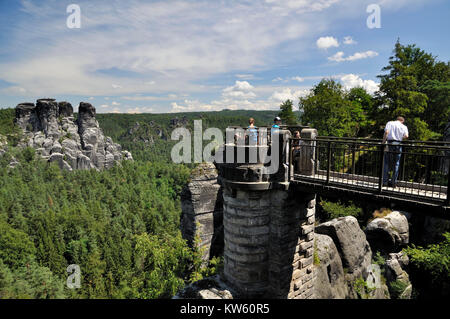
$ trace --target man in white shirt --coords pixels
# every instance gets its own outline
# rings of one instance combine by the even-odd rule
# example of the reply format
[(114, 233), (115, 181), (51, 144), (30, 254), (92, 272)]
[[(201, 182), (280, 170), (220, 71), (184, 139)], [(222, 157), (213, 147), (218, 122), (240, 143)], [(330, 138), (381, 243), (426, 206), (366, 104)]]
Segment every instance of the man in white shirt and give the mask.
[[(383, 186), (391, 186), (395, 188), (398, 176), (402, 149), (401, 145), (400, 145), (403, 140), (408, 138), (409, 136), (408, 128), (404, 124), (405, 119), (403, 117), (399, 116), (396, 121), (390, 121), (386, 124), (385, 131), (383, 139), (383, 144), (388, 142), (388, 152), (385, 156), (384, 159), (383, 182)], [(390, 183), (388, 183), (388, 176), (391, 169), (393, 170), (392, 178)]]

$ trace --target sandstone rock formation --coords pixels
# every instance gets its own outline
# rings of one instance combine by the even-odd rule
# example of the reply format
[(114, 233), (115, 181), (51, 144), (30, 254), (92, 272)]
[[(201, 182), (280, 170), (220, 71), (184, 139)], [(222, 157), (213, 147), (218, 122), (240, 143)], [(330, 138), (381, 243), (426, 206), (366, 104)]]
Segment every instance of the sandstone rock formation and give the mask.
[(406, 271), (409, 261), (409, 257), (401, 252), (397, 253), (391, 253), (386, 261), (385, 268), (386, 277), (391, 293), (394, 298), (403, 299), (411, 299), (412, 287), (408, 274)]
[(346, 298), (348, 289), (344, 277), (344, 272), (341, 259), (332, 238), (326, 235), (316, 234), (315, 239), (315, 246), (318, 262), (314, 270), (316, 277), (314, 281), (314, 297), (317, 299), (342, 299)]
[(184, 115), (182, 119), (180, 119), (177, 117), (174, 118), (170, 120), (170, 125), (172, 128), (179, 127), (185, 127), (188, 123), (187, 117), (185, 116)]
[(371, 249), (364, 233), (360, 228), (355, 217), (351, 216), (346, 216), (335, 219), (316, 226), (316, 233), (330, 236), (334, 242), (341, 258), (343, 266), (346, 271), (346, 281), (350, 282), (355, 280), (362, 276), (364, 279), (367, 275), (366, 270), (371, 263), (372, 253)]
[[(316, 226), (316, 231), (315, 252), (318, 264), (315, 265), (314, 271), (315, 275), (314, 284), (315, 299), (353, 299), (357, 298), (384, 299), (389, 297), (388, 288), (381, 280), (381, 272), (376, 269), (371, 261), (372, 253), (368, 242), (364, 233), (360, 228), (356, 219), (351, 216), (347, 216), (338, 218)], [(367, 287), (358, 287), (363, 281)], [(369, 289), (369, 283), (373, 284), (373, 289)]]
[(22, 103), (17, 106), (15, 123), (24, 130), (25, 140), (21, 145), (35, 148), (38, 154), (50, 162), (56, 162), (63, 169), (69, 170), (76, 169), (97, 169), (110, 168), (117, 162), (121, 160), (133, 160), (130, 152), (121, 150), (121, 146), (113, 142), (111, 138), (105, 137), (95, 117), (96, 111), (94, 107), (88, 103), (81, 102), (79, 106), (78, 119), (74, 120), (73, 109), (69, 102), (57, 102), (53, 99), (39, 99), (36, 104), (30, 103)]
[(171, 299), (233, 299), (236, 294), (220, 277), (221, 276), (216, 275), (216, 276), (206, 278), (191, 284), (187, 286), (180, 292), (175, 296)]
[(373, 250), (380, 251), (386, 253), (397, 251), (402, 247), (409, 243), (409, 227), (407, 218), (402, 212), (394, 211), (383, 217), (372, 220), (367, 226), (365, 232), (368, 240)]
[(203, 260), (207, 261), (211, 257), (221, 255), (223, 250), (223, 203), (221, 187), (217, 181), (217, 172), (215, 166), (210, 163), (202, 163), (192, 172), (191, 181), (183, 190), (181, 196), (182, 213), (181, 222), (181, 229), (183, 237), (188, 241), (189, 245), (193, 245), (197, 236), (199, 238), (198, 247), (203, 250)]
[(0, 156), (1, 156), (6, 152), (5, 149), (6, 148), (8, 144), (7, 139), (6, 137), (0, 134)]

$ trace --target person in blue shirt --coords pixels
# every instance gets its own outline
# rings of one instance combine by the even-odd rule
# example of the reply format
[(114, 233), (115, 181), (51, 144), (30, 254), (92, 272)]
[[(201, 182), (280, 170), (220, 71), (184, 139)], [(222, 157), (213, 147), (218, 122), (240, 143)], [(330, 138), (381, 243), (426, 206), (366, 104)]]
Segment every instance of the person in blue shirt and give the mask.
[(258, 135), (257, 128), (254, 124), (255, 122), (254, 118), (250, 118), (249, 121), (249, 125), (247, 131), (248, 141), (248, 145), (257, 145), (258, 143)]
[(274, 120), (274, 124), (273, 124), (271, 129), (271, 133), (278, 132), (280, 128), (281, 122), (281, 118), (277, 116)]

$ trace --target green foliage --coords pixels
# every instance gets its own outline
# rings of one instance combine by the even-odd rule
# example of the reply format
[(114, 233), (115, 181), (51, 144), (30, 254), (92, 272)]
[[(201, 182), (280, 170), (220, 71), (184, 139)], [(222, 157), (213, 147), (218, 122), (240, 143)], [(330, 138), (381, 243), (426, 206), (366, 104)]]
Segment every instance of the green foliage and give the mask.
[(370, 107), (370, 103), (367, 105), (366, 97), (361, 90), (352, 92), (350, 96), (344, 90), (341, 84), (332, 79), (324, 79), (313, 88), (308, 96), (300, 98), (299, 107), (303, 113), (301, 118), (302, 124), (311, 126), (317, 129), (320, 135), (326, 136), (347, 137), (354, 137), (358, 135), (361, 128), (366, 126), (366, 116), (363, 106)]
[(22, 137), (22, 133), (19, 127), (15, 126), (14, 123), (15, 114), (15, 110), (11, 108), (6, 109), (0, 109), (0, 135), (3, 135), (7, 137), (8, 143), (12, 145), (12, 146), (16, 146)]
[(389, 285), (389, 289), (390, 295), (392, 299), (401, 299), (401, 296), (403, 292), (404, 292), (408, 285), (408, 283), (404, 281), (400, 280), (396, 280), (396, 281), (390, 283)]
[(413, 285), (421, 287), (429, 296), (437, 295), (444, 296), (450, 295), (450, 233), (447, 232), (443, 234), (444, 240), (437, 244), (432, 244), (425, 248), (413, 245), (403, 250), (410, 257), (410, 265), (412, 272), (411, 277), (413, 281)]
[(371, 295), (372, 292), (376, 290), (375, 286), (372, 288), (368, 287), (368, 283), (364, 280), (362, 276), (361, 276), (352, 283), (353, 288), (357, 294), (358, 298), (363, 299), (369, 299)]
[(290, 125), (297, 125), (297, 118), (294, 112), (293, 111), (293, 101), (288, 99), (280, 105), (280, 111), (278, 115), (281, 119), (283, 124)]
[(318, 253), (317, 244), (318, 243), (314, 242), (314, 246), (313, 259), (313, 264), (317, 266), (321, 265), (320, 264), (320, 259)]
[(336, 202), (328, 201), (322, 199), (320, 202), (320, 205), (327, 215), (328, 219), (332, 219), (345, 216), (353, 216), (357, 218), (361, 217), (363, 213), (362, 207), (358, 207), (351, 202), (347, 205), (342, 204), (340, 201)]
[[(20, 169), (8, 169), (7, 163), (1, 162), (0, 171), (0, 258), (2, 262), (0, 278), (0, 293), (7, 298), (58, 298), (62, 296), (73, 298), (163, 298), (172, 296), (189, 280), (192, 264), (197, 263), (195, 256), (181, 237), (179, 229), (181, 188), (188, 182), (190, 171), (186, 166), (162, 163), (138, 162), (125, 162), (108, 170), (98, 171), (93, 170), (68, 172), (62, 171), (55, 165), (36, 159), (29, 162), (18, 156), (22, 160)], [(69, 264), (79, 264), (81, 269), (81, 289), (59, 289), (60, 285), (64, 286), (67, 276), (66, 269)], [(46, 295), (39, 282), (43, 277), (51, 286)]]
[(373, 98), (364, 88), (360, 87), (356, 87), (351, 89), (348, 93), (346, 97), (352, 104), (351, 112), (356, 123), (357, 136), (362, 136), (364, 137), (370, 135), (374, 130), (376, 111)]
[(0, 260), (2, 260), (5, 265), (15, 268), (19, 265), (23, 265), (29, 258), (35, 254), (35, 247), (29, 236), (24, 232), (20, 230), (14, 228), (10, 225), (3, 219), (0, 219)]
[(382, 256), (380, 251), (377, 251), (375, 255), (373, 255), (373, 258), (372, 263), (378, 265), (382, 270), (383, 272), (383, 266), (385, 265), (386, 261), (385, 257)]
[(27, 162), (32, 162), (34, 160), (35, 156), (35, 149), (31, 147), (27, 147), (25, 148), (24, 149), (22, 153), (23, 157), (23, 159)]
[(192, 252), (186, 245), (180, 234), (176, 236), (158, 235), (149, 235), (145, 233), (136, 236), (135, 255), (136, 272), (133, 275), (132, 283), (133, 289), (140, 293), (134, 297), (149, 299), (164, 297), (168, 298), (176, 294), (180, 289), (184, 287), (185, 282), (180, 275), (186, 273), (187, 268), (192, 260)]
[(388, 121), (398, 116), (404, 116), (410, 132), (410, 139), (425, 140), (436, 138), (441, 136), (450, 111), (449, 97), (450, 87), (450, 63), (436, 62), (436, 58), (422, 50), (414, 45), (402, 46), (398, 40), (394, 49), (394, 55), (390, 57), (388, 65), (381, 70), (389, 73), (378, 76), (381, 80), (379, 93), (377, 95), (377, 99), (380, 109), (377, 120), (381, 128)]
[(60, 299), (65, 298), (64, 287), (64, 280), (56, 276), (46, 267), (40, 267), (32, 258), (25, 264), (17, 268), (9, 268), (0, 258), (0, 299)]

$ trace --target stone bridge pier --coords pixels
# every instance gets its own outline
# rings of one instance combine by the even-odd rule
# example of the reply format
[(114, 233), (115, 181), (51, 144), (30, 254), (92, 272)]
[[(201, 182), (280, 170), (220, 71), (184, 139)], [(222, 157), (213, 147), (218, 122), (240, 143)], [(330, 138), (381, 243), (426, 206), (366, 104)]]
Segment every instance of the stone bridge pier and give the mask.
[(288, 180), (289, 162), (286, 149), (290, 132), (281, 130), (280, 141), (284, 154), (277, 173), (269, 172), (263, 156), (258, 156), (256, 161), (249, 161), (252, 147), (260, 148), (265, 146), (247, 146), (225, 145), (224, 151), (233, 149), (235, 154), (242, 150), (246, 159), (240, 163), (228, 160), (221, 164), (216, 164), (218, 171), (218, 179), (223, 188), (224, 263), (224, 280), (243, 298), (289, 298), (304, 299), (313, 297), (313, 264), (315, 208), (315, 195), (303, 193), (290, 189)]

